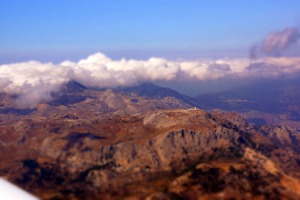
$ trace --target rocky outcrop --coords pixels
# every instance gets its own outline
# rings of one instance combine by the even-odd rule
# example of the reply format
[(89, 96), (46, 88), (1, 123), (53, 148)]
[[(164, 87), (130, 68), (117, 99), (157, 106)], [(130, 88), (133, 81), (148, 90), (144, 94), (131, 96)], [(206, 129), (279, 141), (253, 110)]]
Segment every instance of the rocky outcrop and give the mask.
[[(119, 171), (124, 171), (133, 170), (138, 171), (142, 170), (159, 171), (167, 171), (186, 167), (186, 165), (191, 163), (205, 153), (210, 151), (214, 148), (228, 148), (235, 145), (240, 146), (242, 142), (248, 145), (252, 145), (248, 133), (239, 130), (234, 124), (229, 121), (220, 121), (209, 114), (200, 110), (176, 110), (174, 111), (166, 110), (139, 116), (135, 120), (128, 118), (112, 120), (113, 125), (119, 129), (116, 133), (112, 133), (116, 138), (120, 134), (129, 136), (130, 132), (124, 124), (133, 120), (136, 124), (134, 128), (138, 129), (141, 133), (135, 132), (128, 138), (122, 140), (109, 143), (110, 138), (89, 133), (89, 137), (84, 137), (75, 140), (67, 141), (66, 138), (80, 133), (68, 133), (60, 136), (54, 135), (45, 138), (40, 148), (44, 154), (55, 159), (63, 160), (66, 165), (74, 170), (81, 169), (85, 165), (96, 165), (100, 166), (112, 164), (114, 170)], [(81, 136), (88, 133), (81, 133)], [(104, 129), (103, 132), (109, 131)], [(145, 135), (142, 137), (138, 134)]]

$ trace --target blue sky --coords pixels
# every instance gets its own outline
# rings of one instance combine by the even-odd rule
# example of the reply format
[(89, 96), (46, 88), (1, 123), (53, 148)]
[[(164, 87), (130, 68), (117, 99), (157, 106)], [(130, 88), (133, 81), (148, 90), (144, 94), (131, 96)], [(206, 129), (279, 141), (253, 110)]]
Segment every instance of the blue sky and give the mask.
[(12, 0), (0, 0), (0, 63), (33, 59), (45, 61), (57, 61), (67, 59), (79, 59), (97, 51), (103, 52), (113, 57), (144, 58), (152, 56), (173, 57), (173, 58), (222, 56), (245, 56), (249, 48), (252, 44), (260, 41), (269, 32), (291, 26), (300, 26), (300, 0), (275, 0), (271, 1), (263, 0), (206, 0), (201, 1), (191, 0), (111, 0)]

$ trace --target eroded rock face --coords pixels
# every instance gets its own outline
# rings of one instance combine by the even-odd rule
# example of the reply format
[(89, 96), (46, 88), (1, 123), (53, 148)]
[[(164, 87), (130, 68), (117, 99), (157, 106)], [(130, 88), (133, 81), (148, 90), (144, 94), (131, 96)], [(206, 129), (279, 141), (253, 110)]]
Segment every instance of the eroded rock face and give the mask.
[[(210, 199), (226, 199), (236, 197), (247, 199), (259, 198), (263, 199), (278, 198), (295, 199), (300, 198), (299, 189), (300, 185), (299, 180), (300, 155), (297, 149), (299, 145), (299, 133), (291, 129), (282, 127), (255, 127), (236, 113), (210, 113), (197, 109), (174, 109), (170, 110), (160, 110), (131, 115), (115, 113), (81, 118), (79, 113), (72, 113), (71, 117), (53, 118), (49, 117), (45, 120), (43, 115), (33, 115), (29, 118), (25, 119), (21, 116), (0, 123), (0, 149), (3, 154), (1, 158), (0, 173), (7, 178), (44, 199), (122, 199), (126, 198), (147, 199), (195, 199), (199, 197)], [(289, 156), (289, 161), (284, 160)]]
[[(103, 137), (101, 133), (110, 131), (105, 128), (96, 130), (99, 133), (70, 133), (59, 135), (52, 135), (44, 139), (41, 146), (39, 147), (42, 153), (54, 159), (64, 160), (65, 165), (71, 168), (75, 171), (85, 165), (103, 165), (112, 164), (115, 171), (124, 171), (133, 170), (138, 171), (146, 169), (152, 171), (166, 171), (175, 170), (173, 166), (180, 166), (185, 167), (184, 162), (191, 163), (205, 152), (215, 148), (227, 148), (235, 145), (239, 145), (240, 141), (247, 142), (247, 134), (238, 130), (236, 126), (229, 121), (219, 122), (209, 114), (201, 110), (165, 110), (138, 116), (133, 119), (127, 116), (123, 118), (111, 119), (110, 123), (114, 124), (117, 132)], [(138, 129), (138, 132), (131, 132), (132, 128)], [(100, 121), (93, 126), (100, 126), (102, 121)], [(131, 126), (133, 120), (134, 127)], [(120, 140), (116, 139), (120, 136)]]

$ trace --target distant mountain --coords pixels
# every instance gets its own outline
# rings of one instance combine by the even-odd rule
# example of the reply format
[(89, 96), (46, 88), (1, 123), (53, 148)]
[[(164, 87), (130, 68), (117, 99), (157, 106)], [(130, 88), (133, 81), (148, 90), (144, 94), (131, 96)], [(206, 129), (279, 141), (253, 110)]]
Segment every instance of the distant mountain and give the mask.
[(139, 96), (144, 97), (146, 97), (152, 99), (162, 99), (166, 97), (172, 97), (180, 100), (192, 106), (196, 106), (197, 104), (192, 98), (181, 94), (176, 91), (169, 88), (158, 86), (152, 83), (141, 83), (141, 84), (133, 86), (125, 87), (120, 87), (116, 89), (116, 91)]
[(53, 100), (49, 102), (48, 103), (48, 104), (53, 106), (64, 105), (68, 105), (77, 103), (82, 102), (87, 99), (87, 97), (85, 91), (89, 90), (86, 87), (79, 83), (74, 81), (71, 81), (61, 86), (60, 91), (55, 93), (52, 93)]
[(48, 102), (43, 102), (38, 105), (29, 107), (20, 106), (15, 103), (15, 100), (19, 97), (5, 94), (0, 94), (0, 114), (17, 114), (22, 115), (26, 114), (39, 115), (43, 113), (49, 117), (53, 115), (57, 116), (68, 115), (74, 115), (74, 113), (81, 113), (79, 117), (90, 117), (108, 113), (129, 114), (138, 113), (155, 110), (168, 109), (189, 108), (194, 106), (193, 102), (188, 99), (188, 97), (181, 95), (175, 91), (167, 88), (163, 88), (155, 85), (147, 83), (136, 86), (113, 89), (109, 89), (101, 88), (103, 89), (88, 88), (77, 82), (71, 81), (61, 86), (59, 91), (51, 94), (52, 100)]
[(95, 116), (108, 113), (130, 114), (163, 109), (168, 109), (189, 108), (196, 107), (207, 110), (213, 110), (218, 109), (226, 111), (235, 111), (241, 114), (251, 122), (259, 125), (263, 124), (288, 125), (295, 128), (300, 129), (300, 80), (296, 79), (271, 79), (256, 81), (242, 87), (222, 92), (205, 94), (194, 97), (189, 97), (181, 94), (171, 89), (157, 86), (151, 83), (143, 83), (139, 85), (110, 89), (104, 88), (100, 89), (94, 88), (89, 88), (75, 81), (71, 81), (61, 86), (60, 90), (56, 93), (52, 93), (52, 100), (48, 102), (42, 102), (43, 107), (40, 105), (28, 107), (23, 107), (16, 104), (17, 95), (10, 95), (3, 93), (0, 94), (0, 114), (17, 114), (22, 115), (33, 114), (41, 112), (46, 113), (50, 116), (53, 115), (61, 115), (61, 113), (68, 113), (65, 115), (70, 115), (73, 113), (82, 112), (81, 116), (89, 117), (91, 112)]
[(139, 96), (157, 99), (160, 99), (168, 96), (170, 97), (174, 97), (179, 99), (182, 98), (182, 95), (175, 91), (171, 89), (162, 87), (155, 85), (152, 83), (141, 83), (141, 84), (133, 86), (125, 87), (120, 87), (115, 91), (120, 91), (122, 92), (135, 94)]
[(81, 83), (74, 81), (70, 81), (65, 84), (63, 85), (62, 86), (60, 91), (63, 93), (81, 92), (82, 92), (88, 89), (88, 88), (81, 84)]
[[(300, 79), (270, 79), (268, 80), (260, 80), (239, 88), (227, 91), (200, 95), (194, 98), (200, 107), (208, 110), (219, 109), (230, 111), (235, 111), (244, 114), (248, 118), (256, 118), (256, 122), (259, 122), (257, 115), (261, 114), (261, 122), (272, 122), (272, 116), (279, 118), (273, 122), (285, 120), (294, 121), (300, 121)], [(280, 117), (285, 119), (280, 120)]]

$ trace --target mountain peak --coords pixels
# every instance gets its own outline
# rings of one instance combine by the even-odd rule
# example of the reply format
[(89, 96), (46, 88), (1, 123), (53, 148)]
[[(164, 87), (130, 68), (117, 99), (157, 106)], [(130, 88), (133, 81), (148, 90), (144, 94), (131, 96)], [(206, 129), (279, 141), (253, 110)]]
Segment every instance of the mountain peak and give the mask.
[(63, 85), (62, 84), (61, 91), (64, 92), (81, 92), (87, 89), (85, 86), (78, 82), (72, 80), (68, 82)]
[(127, 93), (131, 93), (136, 94), (136, 95), (150, 98), (159, 99), (166, 97), (173, 97), (181, 99), (184, 97), (181, 94), (171, 89), (158, 86), (154, 84), (149, 82), (145, 82), (138, 85), (126, 87), (120, 87), (116, 90), (118, 91)]

